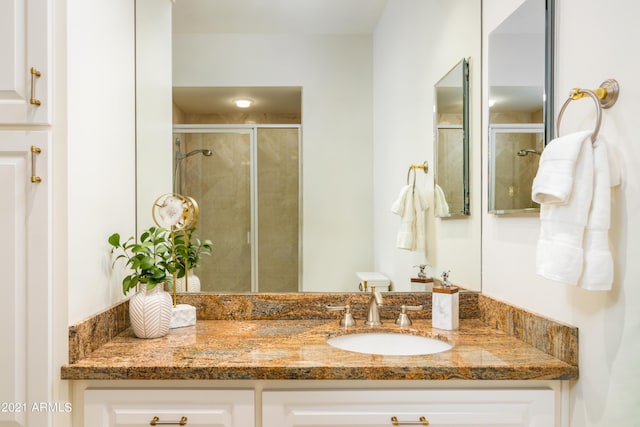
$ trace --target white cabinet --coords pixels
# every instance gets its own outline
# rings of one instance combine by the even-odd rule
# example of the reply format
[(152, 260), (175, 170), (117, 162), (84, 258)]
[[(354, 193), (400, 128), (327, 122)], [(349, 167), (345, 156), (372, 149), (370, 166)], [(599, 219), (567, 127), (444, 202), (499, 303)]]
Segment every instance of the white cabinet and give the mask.
[(34, 405), (51, 402), (51, 386), (52, 370), (50, 337), (51, 311), (50, 301), (51, 285), (50, 280), (51, 264), (50, 260), (51, 234), (50, 224), (49, 131), (0, 131), (0, 242), (0, 271), (2, 275), (0, 304), (0, 427), (43, 426), (50, 425), (51, 411)]
[(0, 124), (51, 124), (50, 91), (50, 43), (51, 21), (50, 16), (51, 0), (5, 0), (0, 3)]
[(452, 426), (514, 427), (518, 426), (537, 427), (549, 427), (554, 425), (554, 390), (542, 388), (537, 389), (460, 389), (398, 390), (330, 390), (264, 391), (263, 396), (262, 427), (281, 427), (326, 426), (339, 427), (358, 426), (377, 427), (397, 425), (430, 426)]
[(254, 425), (254, 389), (246, 390), (179, 389), (87, 389), (84, 393), (84, 427), (130, 427), (156, 425), (177, 425), (219, 427), (249, 427)]

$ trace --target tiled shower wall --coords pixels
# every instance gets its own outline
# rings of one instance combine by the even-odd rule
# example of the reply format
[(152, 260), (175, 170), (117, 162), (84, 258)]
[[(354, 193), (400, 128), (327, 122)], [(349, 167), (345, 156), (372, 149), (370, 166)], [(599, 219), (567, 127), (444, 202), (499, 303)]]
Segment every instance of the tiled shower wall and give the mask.
[[(543, 151), (544, 145), (541, 133), (530, 133), (507, 132), (500, 133), (495, 145), (495, 153), (491, 154), (495, 162), (495, 186), (493, 192), (495, 210), (504, 210), (534, 208), (539, 206), (531, 200), (531, 191), (533, 180), (538, 170), (539, 156), (531, 153), (526, 156), (518, 156), (517, 151), (524, 149), (533, 149), (539, 152)], [(531, 112), (491, 113), (491, 124), (510, 124), (515, 128), (522, 124), (542, 123), (542, 110)]]

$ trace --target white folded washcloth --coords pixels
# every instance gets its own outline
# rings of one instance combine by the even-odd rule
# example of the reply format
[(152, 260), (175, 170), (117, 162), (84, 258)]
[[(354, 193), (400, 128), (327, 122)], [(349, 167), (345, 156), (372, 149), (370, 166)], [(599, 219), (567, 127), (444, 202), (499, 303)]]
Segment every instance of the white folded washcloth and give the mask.
[(450, 212), (449, 208), (444, 191), (442, 189), (438, 184), (435, 184), (434, 189), (434, 213), (436, 217), (450, 217)]
[(540, 204), (540, 213), (541, 229), (536, 254), (536, 274), (551, 280), (573, 285), (577, 284), (581, 276), (583, 268), (583, 239), (593, 192), (593, 151), (590, 138), (590, 132), (578, 132), (555, 139), (548, 144), (541, 156), (538, 171), (532, 186), (532, 199)]

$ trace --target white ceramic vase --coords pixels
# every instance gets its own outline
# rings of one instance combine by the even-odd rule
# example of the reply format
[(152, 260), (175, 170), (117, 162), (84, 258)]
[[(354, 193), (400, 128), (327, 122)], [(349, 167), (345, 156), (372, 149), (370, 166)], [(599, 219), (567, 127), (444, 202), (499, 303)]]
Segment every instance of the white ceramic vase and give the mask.
[(132, 328), (135, 335), (139, 338), (156, 338), (164, 336), (168, 333), (172, 312), (173, 303), (170, 294), (164, 291), (162, 284), (159, 284), (152, 289), (148, 290), (144, 284), (143, 289), (134, 295), (129, 302), (129, 312)]
[(196, 292), (200, 292), (201, 288), (200, 278), (194, 274), (193, 270), (190, 269), (187, 274), (188, 278), (188, 291), (187, 289), (187, 285), (185, 282), (185, 277), (179, 278), (176, 279), (176, 292), (180, 293), (189, 292), (189, 293)]

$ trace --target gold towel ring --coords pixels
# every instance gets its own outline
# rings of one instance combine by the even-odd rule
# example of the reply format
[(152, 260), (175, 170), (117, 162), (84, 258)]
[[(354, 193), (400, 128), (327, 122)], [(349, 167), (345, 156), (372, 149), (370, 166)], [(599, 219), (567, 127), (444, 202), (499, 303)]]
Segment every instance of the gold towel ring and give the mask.
[(414, 177), (413, 184), (415, 188), (415, 170), (418, 169), (422, 169), (425, 174), (427, 174), (429, 170), (428, 162), (424, 161), (422, 165), (410, 165), (408, 170), (407, 177), (407, 185), (409, 185), (411, 172), (414, 171)]
[(596, 125), (592, 134), (591, 140), (594, 144), (598, 136), (601, 125), (602, 113), (603, 108), (607, 109), (614, 105), (618, 99), (619, 91), (619, 85), (617, 81), (613, 79), (609, 79), (602, 83), (599, 88), (593, 90), (577, 88), (572, 89), (569, 94), (569, 98), (564, 103), (559, 113), (557, 123), (556, 136), (560, 136), (560, 126), (563, 114), (570, 102), (574, 100), (578, 100), (588, 96), (592, 98), (596, 105)]

